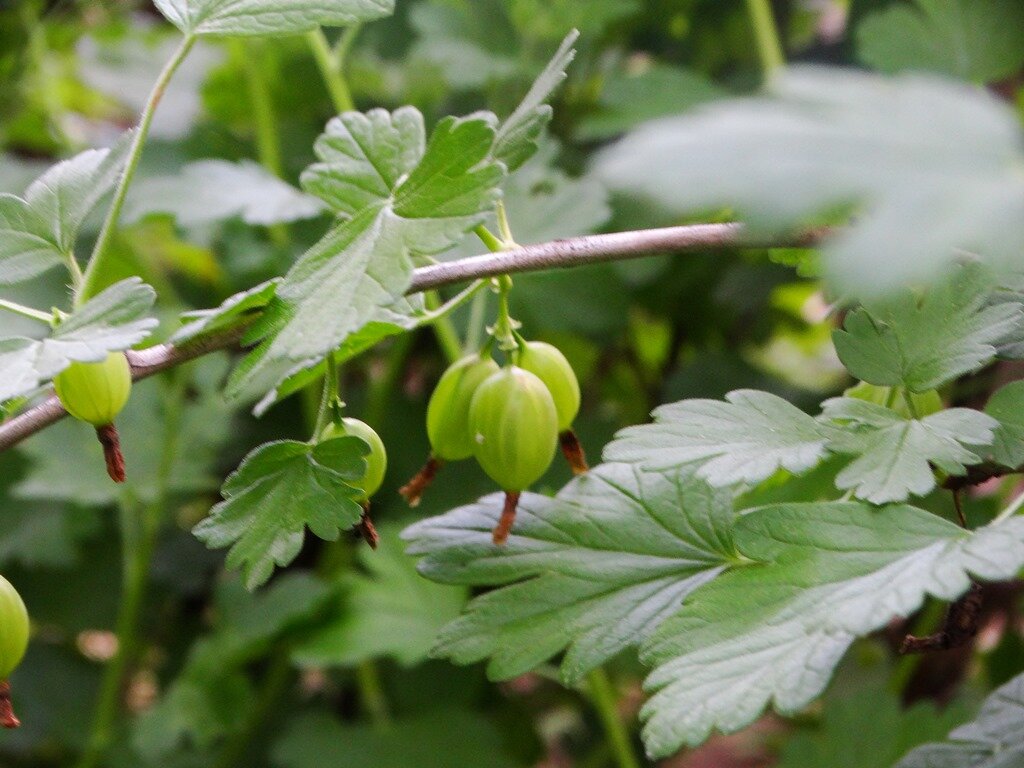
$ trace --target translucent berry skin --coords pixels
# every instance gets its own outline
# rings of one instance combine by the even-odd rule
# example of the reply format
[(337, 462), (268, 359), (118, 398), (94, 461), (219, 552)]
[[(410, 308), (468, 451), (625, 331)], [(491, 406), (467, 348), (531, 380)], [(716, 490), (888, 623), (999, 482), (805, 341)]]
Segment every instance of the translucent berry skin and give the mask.
[(437, 457), (446, 461), (466, 459), (473, 455), (475, 444), (474, 434), (469, 425), (469, 414), (472, 398), (481, 383), (500, 369), (496, 362), (489, 357), (470, 355), (455, 362), (443, 374), (430, 398), (427, 411), (427, 431), (433, 454)]
[(581, 398), (578, 380), (569, 362), (557, 348), (544, 342), (530, 341), (520, 353), (518, 363), (520, 367), (536, 375), (547, 387), (550, 392), (558, 414), (558, 427), (561, 432), (570, 428), (579, 410)]
[(119, 352), (109, 353), (104, 361), (96, 363), (74, 362), (53, 380), (56, 393), (63, 406), (73, 417), (97, 427), (111, 424), (124, 407), (129, 398), (132, 383), (130, 366), (124, 354)]
[(0, 682), (4, 681), (23, 659), (28, 644), (29, 632), (29, 618), (24, 604), (16, 590), (4, 577), (0, 576)]
[(346, 417), (342, 419), (341, 427), (334, 423), (328, 424), (321, 434), (321, 441), (348, 436), (354, 436), (361, 439), (369, 445), (371, 451), (365, 457), (367, 465), (366, 473), (357, 485), (364, 492), (359, 501), (365, 501), (375, 493), (382, 485), (387, 466), (387, 456), (385, 446), (376, 431), (364, 422), (358, 419)]
[(493, 374), (477, 388), (470, 406), (470, 426), (475, 436), (474, 455), (485, 472), (505, 491), (522, 491), (537, 481), (551, 464), (557, 447), (558, 435), (558, 418), (554, 402), (548, 389), (537, 376), (519, 367), (509, 366)]

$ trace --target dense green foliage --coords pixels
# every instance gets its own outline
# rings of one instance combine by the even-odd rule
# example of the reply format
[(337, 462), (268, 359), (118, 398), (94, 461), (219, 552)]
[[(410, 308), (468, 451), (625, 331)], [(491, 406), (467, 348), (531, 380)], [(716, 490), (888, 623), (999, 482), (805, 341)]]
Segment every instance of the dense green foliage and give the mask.
[[(617, 765), (810, 766), (904, 768), (1014, 765), (1024, 759), (1020, 572), (1024, 569), (1024, 381), (1024, 7), (1012, 0), (735, 0), (106, 0), (89, 4), (31, 0), (0, 8), (0, 652), (0, 724), (12, 725), (4, 679), (23, 727), (0, 733), (0, 764), (21, 768)], [(597, 232), (623, 232), (620, 248), (585, 266), (433, 284), (416, 281), (448, 261)], [(642, 229), (707, 221), (743, 223), (731, 240), (625, 260)], [(128, 477), (114, 485), (103, 465), (119, 432)], [(49, 424), (53, 386), (73, 419)], [(586, 257), (593, 245), (556, 247), (561, 260)], [(586, 470), (574, 430), (595, 466)]]

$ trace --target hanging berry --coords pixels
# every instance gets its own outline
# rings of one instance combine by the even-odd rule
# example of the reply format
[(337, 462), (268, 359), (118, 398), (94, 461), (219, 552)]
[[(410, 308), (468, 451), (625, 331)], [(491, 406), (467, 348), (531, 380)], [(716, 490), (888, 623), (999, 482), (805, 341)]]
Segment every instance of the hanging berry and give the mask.
[(103, 447), (108, 474), (117, 483), (125, 481), (125, 467), (118, 434), (113, 422), (128, 401), (132, 384), (131, 370), (125, 354), (118, 352), (111, 352), (104, 361), (93, 363), (74, 362), (54, 378), (54, 386), (58, 398), (70, 415), (95, 427), (98, 438)]
[(587, 472), (588, 467), (582, 446), (571, 426), (579, 410), (581, 397), (578, 380), (570, 364), (560, 350), (548, 343), (537, 341), (525, 342), (519, 351), (518, 365), (524, 369), (533, 373), (544, 382), (551, 394), (558, 414), (559, 444), (575, 475)]
[(499, 370), (498, 365), (487, 353), (466, 356), (449, 366), (440, 379), (429, 401), (426, 420), (428, 437), (431, 445), (431, 454), (423, 468), (399, 491), (412, 507), (418, 506), (423, 493), (429, 486), (444, 462), (465, 459), (472, 456), (475, 448), (474, 434), (469, 426), (470, 403), (475, 392), (483, 381)]
[(477, 389), (471, 401), (469, 424), (475, 436), (474, 455), (485, 472), (506, 492), (504, 510), (492, 537), (496, 544), (504, 543), (511, 530), (521, 492), (539, 479), (551, 464), (558, 442), (558, 415), (551, 393), (537, 376), (517, 366), (507, 366), (487, 378)]
[(0, 726), (7, 728), (16, 728), (21, 724), (13, 711), (10, 694), (10, 688), (7, 678), (22, 660), (27, 649), (29, 634), (29, 620), (26, 608), (20, 596), (12, 585), (4, 577), (0, 576)]
[(350, 436), (358, 437), (368, 444), (370, 450), (366, 457), (366, 471), (361, 479), (354, 484), (363, 492), (358, 501), (365, 507), (360, 527), (360, 532), (368, 544), (375, 550), (379, 542), (379, 537), (369, 513), (369, 498), (377, 492), (383, 483), (387, 467), (387, 453), (383, 442), (375, 430), (363, 421), (348, 416), (337, 422), (329, 423), (320, 434), (321, 441)]

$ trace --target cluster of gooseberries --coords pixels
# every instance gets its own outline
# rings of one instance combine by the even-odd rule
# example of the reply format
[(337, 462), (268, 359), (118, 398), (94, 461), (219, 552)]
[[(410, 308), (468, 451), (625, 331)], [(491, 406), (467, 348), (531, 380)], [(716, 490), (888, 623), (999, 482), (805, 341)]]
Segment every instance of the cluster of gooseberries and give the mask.
[[(580, 407), (580, 390), (577, 378), (564, 355), (553, 345), (538, 341), (527, 341), (514, 330), (519, 325), (508, 317), (506, 294), (503, 290), (498, 322), (490, 331), (494, 338), (477, 354), (471, 354), (453, 363), (443, 374), (430, 399), (427, 414), (427, 430), (432, 452), (422, 470), (400, 490), (411, 506), (416, 506), (443, 463), (474, 457), (489, 477), (505, 491), (504, 509), (493, 532), (494, 544), (503, 544), (511, 532), (521, 492), (537, 481), (548, 469), (560, 444), (575, 474), (587, 471), (585, 458), (571, 426)], [(506, 353), (505, 366), (499, 366), (489, 353), (495, 339)]]

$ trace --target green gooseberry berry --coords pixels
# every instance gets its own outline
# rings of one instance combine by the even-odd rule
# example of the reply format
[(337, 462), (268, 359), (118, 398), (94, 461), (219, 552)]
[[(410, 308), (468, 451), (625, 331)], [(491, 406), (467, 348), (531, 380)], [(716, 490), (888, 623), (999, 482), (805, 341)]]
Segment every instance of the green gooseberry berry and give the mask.
[(25, 606), (19, 594), (8, 580), (0, 575), (0, 682), (5, 681), (12, 671), (16, 668), (23, 658), (28, 645), (29, 631), (29, 617)]
[(97, 427), (109, 425), (122, 410), (129, 399), (132, 383), (130, 365), (122, 352), (111, 352), (104, 361), (93, 363), (74, 362), (55, 377), (54, 385), (58, 399), (71, 416)]
[(558, 415), (550, 391), (536, 375), (518, 366), (508, 366), (491, 375), (479, 385), (471, 401), (469, 423), (475, 437), (474, 455), (485, 472), (505, 491), (522, 491), (540, 478), (551, 464), (558, 444)]
[(346, 417), (341, 420), (341, 424), (333, 423), (328, 424), (321, 433), (320, 440), (324, 441), (345, 436), (355, 436), (366, 442), (370, 449), (369, 453), (365, 456), (366, 464), (366, 473), (356, 486), (364, 493), (359, 501), (365, 501), (375, 493), (382, 485), (387, 466), (387, 456), (385, 447), (377, 432), (363, 421), (350, 417)]
[(469, 416), (471, 400), (476, 390), (483, 381), (499, 370), (497, 363), (490, 357), (475, 354), (464, 357), (451, 365), (441, 377), (429, 401), (427, 412), (427, 431), (433, 454), (438, 458), (448, 461), (464, 459), (473, 455), (475, 444), (474, 435), (469, 426)]
[(557, 411), (559, 432), (570, 428), (579, 410), (581, 398), (578, 380), (570, 364), (560, 350), (548, 343), (537, 341), (529, 341), (519, 354), (518, 366), (536, 375), (546, 386), (550, 392)]

